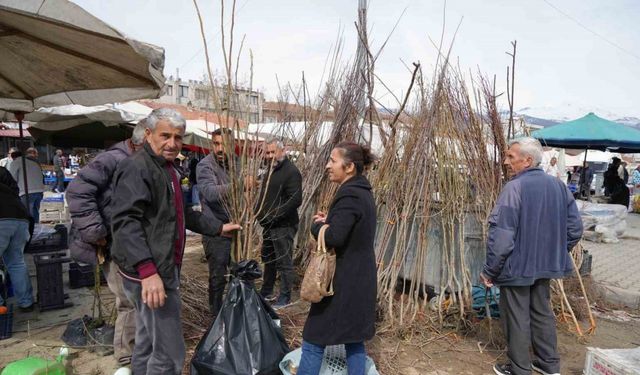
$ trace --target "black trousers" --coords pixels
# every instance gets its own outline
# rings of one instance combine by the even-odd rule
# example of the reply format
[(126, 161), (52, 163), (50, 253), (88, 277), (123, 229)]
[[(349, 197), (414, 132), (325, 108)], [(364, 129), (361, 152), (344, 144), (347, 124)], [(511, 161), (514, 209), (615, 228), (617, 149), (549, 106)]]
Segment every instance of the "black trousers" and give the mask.
[(548, 279), (539, 279), (531, 286), (500, 286), (500, 310), (503, 327), (508, 347), (508, 357), (512, 365), (513, 374), (518, 375), (531, 374), (531, 359), (529, 353), (530, 345), (533, 349), (533, 354), (538, 366), (547, 373), (560, 373), (560, 360), (557, 348), (556, 321), (550, 303), (550, 288)]
[(230, 263), (231, 257), (230, 258), (232, 242), (231, 238), (217, 236), (215, 237), (203, 236), (202, 239), (203, 246), (209, 269), (209, 305), (211, 312), (215, 318), (221, 308), (223, 299), (224, 291), (227, 282), (228, 268)]
[(292, 261), (293, 243), (297, 231), (297, 227), (290, 227), (270, 228), (263, 230), (263, 244), (261, 257), (264, 265), (264, 270), (263, 283), (261, 293), (264, 296), (271, 294), (274, 290), (275, 283), (278, 271), (280, 274), (280, 298), (290, 299), (292, 286), (294, 279), (294, 273)]

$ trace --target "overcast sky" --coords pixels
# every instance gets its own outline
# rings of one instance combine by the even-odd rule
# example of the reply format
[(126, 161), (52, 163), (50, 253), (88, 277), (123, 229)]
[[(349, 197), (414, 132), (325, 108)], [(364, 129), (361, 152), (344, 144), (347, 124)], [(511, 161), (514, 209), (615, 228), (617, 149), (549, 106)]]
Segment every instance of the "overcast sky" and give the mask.
[[(450, 43), (458, 23), (462, 20), (452, 53), (464, 70), (480, 70), (491, 76), (496, 73), (500, 91), (506, 87), (506, 67), (510, 62), (510, 41), (518, 40), (516, 68), (516, 108), (549, 106), (553, 107), (569, 103), (586, 107), (602, 108), (624, 115), (640, 115), (640, 0), (448, 0), (446, 6), (445, 41)], [(356, 37), (354, 23), (358, 0), (237, 0), (236, 47), (246, 34), (240, 69), (246, 76), (249, 69), (248, 50), (252, 50), (254, 58), (254, 87), (263, 90), (268, 99), (274, 99), (278, 91), (276, 75), (281, 84), (288, 81), (295, 85), (299, 84), (303, 70), (313, 93), (317, 89), (327, 56), (337, 37), (339, 28), (343, 29), (345, 58), (351, 57), (355, 51)], [(165, 76), (175, 75), (178, 68), (182, 79), (199, 79), (205, 71), (204, 54), (196, 15), (192, 0), (72, 0), (88, 11), (132, 37), (164, 47), (166, 51)], [(430, 39), (439, 41), (443, 26), (444, 2), (428, 0), (371, 0), (369, 18), (373, 49), (377, 50), (404, 11), (404, 15), (377, 63), (377, 74), (399, 97), (410, 82), (410, 73), (403, 63), (420, 62), (426, 67), (433, 67), (437, 54)], [(220, 45), (220, 9), (218, 0), (200, 0), (215, 70), (223, 70)], [(391, 95), (378, 91), (383, 102), (394, 106)]]

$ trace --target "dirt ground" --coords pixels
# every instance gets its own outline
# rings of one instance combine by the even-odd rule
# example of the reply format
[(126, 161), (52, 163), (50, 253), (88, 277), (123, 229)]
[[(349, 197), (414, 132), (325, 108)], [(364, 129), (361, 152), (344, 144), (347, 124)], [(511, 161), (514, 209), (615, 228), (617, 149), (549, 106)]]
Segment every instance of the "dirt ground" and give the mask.
[[(486, 344), (487, 339), (486, 330), (469, 330), (464, 334), (451, 330), (434, 328), (424, 316), (410, 327), (398, 328), (381, 327), (376, 337), (367, 344), (368, 354), (373, 358), (380, 373), (386, 375), (414, 375), (418, 374), (441, 375), (465, 374), (474, 375), (493, 374), (491, 367), (496, 360), (504, 360), (504, 351)], [(13, 338), (0, 341), (0, 369), (12, 361), (30, 356), (54, 359), (63, 343), (60, 338), (68, 322), (85, 314), (91, 315), (93, 302), (92, 288), (71, 289), (65, 288), (73, 307), (40, 313), (16, 314)], [(570, 330), (570, 324), (559, 322), (558, 339), (562, 362), (562, 375), (582, 374), (587, 347), (616, 348), (627, 348), (640, 346), (640, 312), (617, 310), (612, 305), (598, 312), (596, 334), (579, 339)], [(87, 348), (72, 348), (67, 364), (68, 374), (111, 375), (117, 367), (112, 355), (103, 356), (92, 352)], [(281, 313), (284, 332), (292, 348), (299, 346), (301, 329), (309, 306), (299, 301)], [(190, 237), (182, 271), (205, 283), (207, 276), (207, 265), (201, 261), (203, 253), (198, 238)], [(104, 285), (100, 290), (107, 316), (110, 314), (115, 299)], [(187, 342), (189, 360), (198, 339), (191, 328), (191, 338)], [(493, 320), (492, 328), (499, 331), (499, 323)], [(207, 304), (206, 295), (202, 295), (202, 304)], [(583, 327), (587, 327), (587, 322), (582, 322)]]

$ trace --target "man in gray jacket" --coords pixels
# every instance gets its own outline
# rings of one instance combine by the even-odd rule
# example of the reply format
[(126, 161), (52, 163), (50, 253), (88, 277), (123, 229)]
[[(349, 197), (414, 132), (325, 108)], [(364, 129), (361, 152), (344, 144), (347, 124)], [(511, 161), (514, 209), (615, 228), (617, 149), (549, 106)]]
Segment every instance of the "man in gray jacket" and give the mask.
[[(200, 161), (197, 166), (197, 182), (202, 210), (205, 215), (214, 216), (223, 222), (230, 221), (225, 202), (231, 187), (231, 181), (230, 174), (233, 166), (234, 173), (239, 173), (240, 166), (233, 152), (235, 146), (231, 130), (224, 128), (219, 128), (212, 133), (212, 140), (213, 146), (212, 153)], [(232, 239), (228, 237), (203, 235), (202, 242), (209, 269), (209, 306), (214, 319), (218, 314), (222, 305), (224, 291), (227, 280), (227, 271), (231, 258)], [(245, 187), (253, 183), (247, 179)]]
[[(520, 138), (511, 142), (504, 163), (515, 176), (504, 187), (489, 218), (489, 228), (486, 260), (481, 276), (485, 286), (490, 287), (494, 284), (500, 286), (500, 310), (508, 346), (508, 363), (494, 365), (494, 372), (499, 375), (518, 375), (531, 374), (532, 369), (543, 374), (560, 374), (560, 360), (557, 348), (556, 323), (550, 303), (550, 279), (561, 278), (571, 275), (574, 269), (569, 253), (582, 237), (583, 226), (574, 198), (563, 182), (547, 174), (539, 167), (543, 153), (541, 144), (533, 138)], [(529, 346), (533, 346), (534, 360), (529, 357)]]
[[(39, 211), (42, 199), (43, 199), (44, 185), (43, 181), (44, 177), (38, 159), (38, 150), (32, 147), (26, 150), (27, 157), (25, 159), (25, 163), (27, 174), (28, 202), (28, 211), (35, 223), (39, 223)], [(26, 207), (24, 175), (22, 160), (25, 156), (19, 156), (13, 160), (10, 166), (9, 171), (19, 187), (20, 191), (20, 196)]]
[(63, 153), (61, 149), (57, 149), (53, 158), (54, 171), (56, 174), (56, 183), (53, 191), (60, 193), (65, 191), (64, 184), (65, 175), (64, 174), (64, 166)]
[(136, 125), (131, 138), (113, 145), (109, 150), (101, 153), (86, 166), (79, 171), (77, 175), (70, 183), (66, 191), (66, 196), (72, 221), (69, 247), (73, 260), (95, 265), (99, 262), (98, 253), (104, 258), (103, 269), (106, 275), (108, 286), (116, 298), (117, 317), (115, 322), (114, 347), (114, 355), (119, 364), (123, 366), (130, 364), (135, 338), (135, 310), (133, 304), (129, 302), (124, 292), (122, 278), (115, 263), (111, 260), (110, 253), (112, 238), (110, 227), (111, 219), (114, 182), (113, 177), (120, 162), (142, 148), (144, 143), (146, 126), (144, 120)]

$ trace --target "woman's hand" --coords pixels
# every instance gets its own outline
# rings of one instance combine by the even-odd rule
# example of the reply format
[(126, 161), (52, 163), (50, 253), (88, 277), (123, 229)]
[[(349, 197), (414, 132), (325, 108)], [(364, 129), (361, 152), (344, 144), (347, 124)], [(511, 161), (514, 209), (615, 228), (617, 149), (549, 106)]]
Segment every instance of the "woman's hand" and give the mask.
[(313, 217), (313, 219), (314, 223), (319, 224), (319, 223), (324, 224), (326, 221), (326, 214), (320, 211), (318, 211)]

